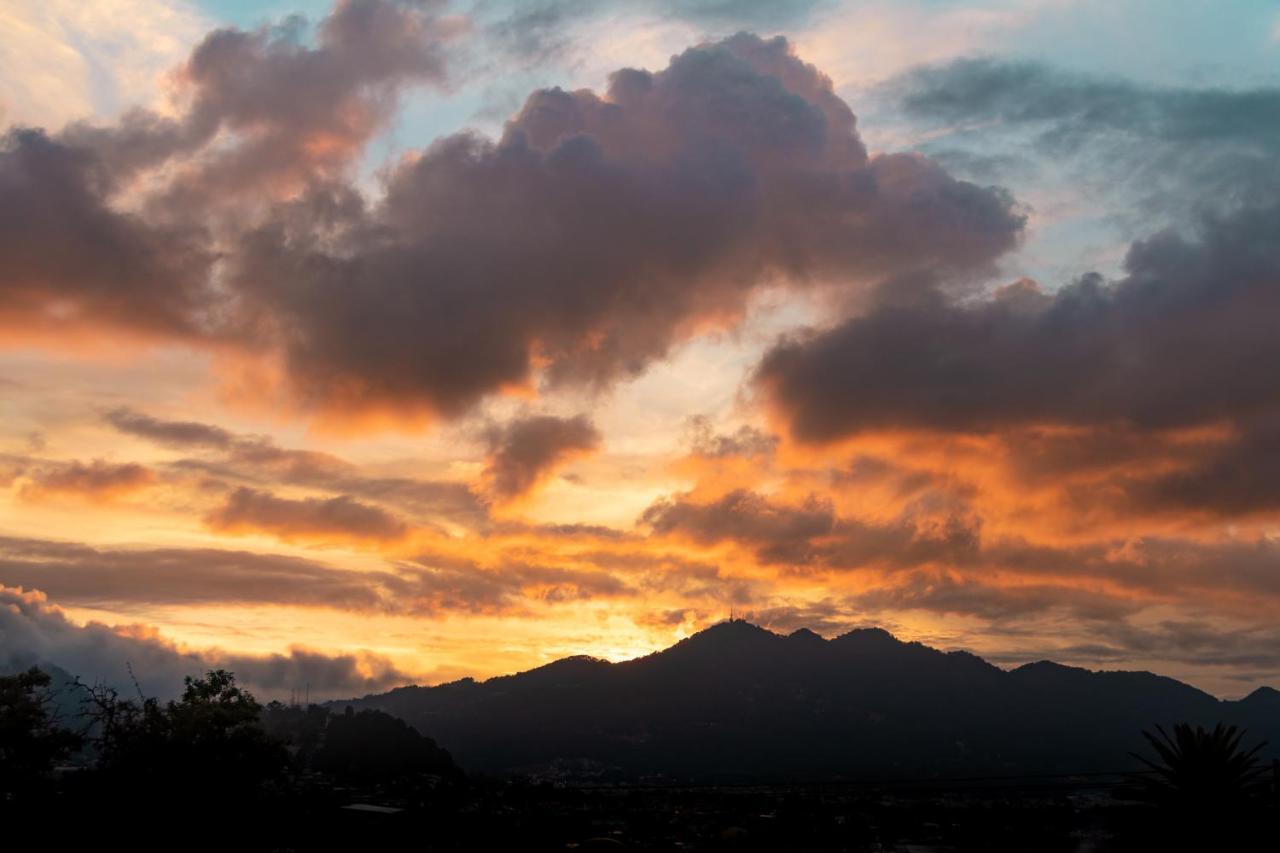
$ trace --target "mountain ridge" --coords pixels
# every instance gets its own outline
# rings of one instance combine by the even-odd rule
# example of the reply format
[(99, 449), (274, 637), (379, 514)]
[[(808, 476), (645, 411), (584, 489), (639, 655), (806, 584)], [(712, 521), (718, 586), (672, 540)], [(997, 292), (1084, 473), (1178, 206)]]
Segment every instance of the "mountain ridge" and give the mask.
[(1252, 737), (1280, 745), (1280, 693), (1263, 687), (1241, 701), (1221, 700), (1175, 679), (1147, 672), (1097, 671), (1040, 660), (1006, 671), (966, 651), (944, 652), (917, 642), (903, 642), (881, 628), (855, 629), (828, 640), (804, 628), (783, 636), (740, 619), (717, 624), (651, 654), (615, 663), (588, 656), (570, 656), (533, 669), (485, 680), (463, 679), (435, 686), (409, 686), (332, 705), (376, 708), (399, 716), (449, 749), (464, 768), (489, 773), (573, 774), (598, 780), (745, 781), (987, 773), (1091, 772), (1136, 769), (1130, 752), (1143, 750), (1141, 730), (1183, 721), (1211, 725), (1219, 720), (1247, 727)]

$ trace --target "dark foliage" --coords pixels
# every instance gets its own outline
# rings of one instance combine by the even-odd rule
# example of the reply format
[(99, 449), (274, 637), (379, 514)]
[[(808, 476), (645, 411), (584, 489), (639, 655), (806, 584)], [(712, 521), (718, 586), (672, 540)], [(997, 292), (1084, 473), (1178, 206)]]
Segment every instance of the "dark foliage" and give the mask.
[(453, 777), (457, 771), (448, 752), (401, 720), (383, 712), (366, 710), (355, 714), (349, 706), (344, 714), (332, 717), (328, 722), (323, 743), (312, 762), (313, 769), (346, 779), (363, 781), (429, 774)]
[(1176, 724), (1171, 733), (1158, 725), (1155, 732), (1143, 731), (1143, 735), (1156, 756), (1155, 760), (1135, 755), (1149, 770), (1138, 780), (1134, 798), (1151, 804), (1152, 810), (1140, 815), (1128, 837), (1134, 849), (1171, 850), (1250, 849), (1258, 840), (1269, 836), (1274, 847), (1277, 816), (1274, 785), (1280, 785), (1280, 773), (1265, 765), (1257, 758), (1267, 745), (1261, 742), (1247, 749), (1240, 746), (1247, 733), (1233, 725), (1216, 724), (1211, 730), (1199, 725)]
[(1247, 805), (1266, 790), (1268, 769), (1257, 758), (1267, 743), (1259, 743), (1247, 750), (1240, 746), (1245, 731), (1219, 723), (1211, 730), (1186, 724), (1174, 725), (1172, 737), (1163, 727), (1156, 726), (1157, 735), (1144, 731), (1144, 736), (1158, 756), (1157, 762), (1136, 755), (1153, 773), (1144, 780), (1144, 792), (1153, 802), (1176, 809), (1236, 810)]
[(262, 708), (252, 695), (235, 684), (234, 675), (224, 670), (212, 670), (203, 678), (186, 678), (182, 698), (166, 703), (140, 696), (138, 701), (121, 699), (114, 689), (84, 686), (88, 718), (92, 719), (97, 757), (95, 770), (119, 789), (163, 800), (199, 798), (210, 804), (252, 798), (266, 782), (279, 776), (286, 767), (287, 754), (281, 743), (269, 737), (257, 722)]
[(48, 781), (56, 763), (65, 759), (80, 746), (81, 737), (59, 726), (52, 711), (52, 698), (49, 693), (51, 677), (46, 673), (34, 667), (26, 671), (10, 676), (0, 676), (0, 800), (22, 799), (33, 794)]

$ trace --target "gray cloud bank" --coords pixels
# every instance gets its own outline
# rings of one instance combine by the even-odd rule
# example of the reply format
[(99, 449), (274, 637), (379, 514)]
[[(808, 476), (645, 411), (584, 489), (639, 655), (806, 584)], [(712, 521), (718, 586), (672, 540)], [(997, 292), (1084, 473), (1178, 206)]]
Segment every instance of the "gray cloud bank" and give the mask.
[(258, 656), (233, 654), (212, 650), (198, 652), (186, 651), (144, 629), (130, 626), (115, 627), (96, 622), (78, 626), (39, 593), (0, 586), (0, 670), (11, 671), (33, 665), (56, 665), (90, 683), (101, 681), (129, 693), (133, 675), (145, 694), (168, 698), (181, 692), (183, 676), (198, 675), (211, 668), (226, 668), (235, 672), (240, 682), (264, 695), (278, 697), (309, 686), (314, 698), (349, 695), (383, 689), (411, 680), (384, 657), (368, 653), (331, 655), (294, 647), (289, 653)]

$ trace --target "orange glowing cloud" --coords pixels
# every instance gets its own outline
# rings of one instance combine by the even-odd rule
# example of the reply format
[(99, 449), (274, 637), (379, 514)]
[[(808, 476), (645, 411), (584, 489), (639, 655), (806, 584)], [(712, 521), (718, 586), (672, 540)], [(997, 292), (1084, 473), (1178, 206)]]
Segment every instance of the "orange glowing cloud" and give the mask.
[(328, 498), (289, 499), (246, 487), (240, 487), (230, 494), (222, 504), (205, 516), (205, 524), (212, 530), (231, 534), (266, 533), (287, 542), (348, 543), (383, 545), (406, 541), (412, 530), (406, 522), (379, 507), (364, 503), (345, 495)]
[(150, 487), (156, 482), (156, 474), (146, 467), (135, 463), (117, 464), (98, 459), (86, 464), (79, 461), (45, 464), (32, 472), (19, 491), (23, 500), (40, 501), (66, 498), (105, 503)]
[(484, 475), (487, 490), (500, 503), (510, 505), (521, 498), (527, 497), (557, 470), (575, 459), (594, 453), (600, 447), (602, 436), (587, 416), (566, 418), (544, 415), (518, 418), (490, 432), (489, 449)]

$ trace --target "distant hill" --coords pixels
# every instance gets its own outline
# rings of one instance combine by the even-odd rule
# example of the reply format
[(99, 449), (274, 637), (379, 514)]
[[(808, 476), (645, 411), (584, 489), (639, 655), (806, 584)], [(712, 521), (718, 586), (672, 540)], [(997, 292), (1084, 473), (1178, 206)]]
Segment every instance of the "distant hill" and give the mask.
[(581, 779), (699, 781), (906, 778), (1110, 771), (1135, 767), (1129, 753), (1145, 747), (1139, 731), (1157, 724), (1230, 722), (1249, 728), (1249, 741), (1270, 740), (1269, 755), (1280, 755), (1280, 692), (1264, 687), (1239, 702), (1223, 701), (1176, 680), (1144, 672), (1096, 672), (1041, 661), (1006, 672), (967, 652), (944, 653), (917, 643), (903, 643), (881, 629), (862, 629), (828, 640), (804, 629), (784, 637), (738, 619), (718, 624), (650, 656), (619, 663), (573, 656), (530, 671), (480, 682), (466, 679), (434, 687), (407, 687), (334, 705), (386, 710), (441, 743), (465, 770), (496, 773), (561, 772)]

